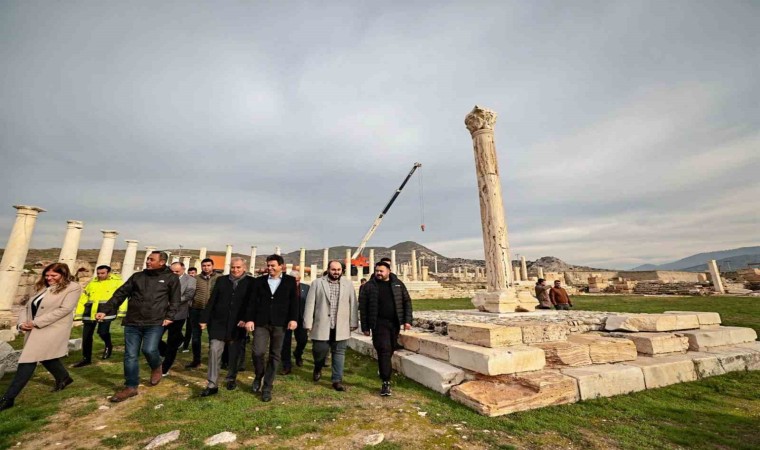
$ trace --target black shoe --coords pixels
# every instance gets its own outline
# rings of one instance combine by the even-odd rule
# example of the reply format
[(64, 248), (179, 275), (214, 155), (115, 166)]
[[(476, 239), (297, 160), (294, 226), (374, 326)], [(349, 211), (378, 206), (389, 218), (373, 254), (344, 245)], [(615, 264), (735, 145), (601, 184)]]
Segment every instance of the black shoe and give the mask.
[(296, 356), (295, 359), (296, 366), (301, 367), (303, 366), (303, 359), (304, 358)]
[(101, 357), (102, 360), (106, 360), (110, 358), (112, 355), (112, 347), (106, 347), (103, 352), (102, 356)]
[(292, 372), (292, 368), (290, 367), (284, 367), (280, 373), (280, 374), (284, 376), (284, 375), (288, 375)]
[(198, 361), (194, 361), (184, 366), (187, 369), (193, 369), (197, 368), (202, 364)]
[(57, 381), (55, 386), (52, 392), (55, 392), (63, 390), (66, 387), (75, 381), (69, 376), (64, 379), (65, 380)]
[(343, 382), (333, 382), (332, 385), (333, 389), (339, 392), (343, 392), (346, 391), (346, 387), (341, 383)]
[(235, 390), (237, 387), (236, 381), (234, 380), (228, 380), (226, 384), (226, 389), (230, 391)]
[(313, 380), (314, 382), (318, 382), (321, 378), (321, 367), (317, 366), (315, 366), (313, 373)]
[(392, 394), (391, 390), (390, 383), (389, 381), (384, 381), (381, 388), (380, 393), (381, 396), (391, 396)]
[(262, 393), (262, 401), (265, 402), (269, 402), (272, 400), (272, 396), (271, 392), (267, 391)]
[(91, 364), (91, 361), (86, 359), (84, 359), (77, 363), (72, 366), (74, 368), (79, 368), (87, 366)]
[(14, 406), (15, 401), (14, 398), (9, 398), (4, 396), (0, 398), (0, 411), (2, 411), (10, 408)]
[(261, 388), (261, 383), (262, 383), (260, 378), (255, 378), (252, 385), (252, 392), (256, 393), (260, 392)]
[(213, 388), (207, 387), (200, 393), (200, 397), (206, 397), (217, 394), (218, 392), (218, 388), (216, 387)]

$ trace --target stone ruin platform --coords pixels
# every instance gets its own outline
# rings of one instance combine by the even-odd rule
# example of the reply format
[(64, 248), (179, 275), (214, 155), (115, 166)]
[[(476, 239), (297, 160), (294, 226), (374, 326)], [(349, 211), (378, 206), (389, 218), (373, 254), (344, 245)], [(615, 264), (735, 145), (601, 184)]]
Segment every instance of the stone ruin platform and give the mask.
[[(566, 404), (595, 398), (615, 396), (736, 371), (760, 370), (760, 344), (754, 329), (722, 326), (719, 314), (708, 312), (673, 311), (660, 314), (638, 314), (585, 311), (542, 311), (501, 314), (484, 313), (474, 310), (456, 311), (427, 311), (416, 313), (412, 331), (400, 333), (399, 342), (405, 347), (393, 355), (393, 366), (398, 372), (487, 416), (496, 416), (553, 405)], [(354, 351), (377, 358), (370, 337), (354, 333), (348, 344)]]

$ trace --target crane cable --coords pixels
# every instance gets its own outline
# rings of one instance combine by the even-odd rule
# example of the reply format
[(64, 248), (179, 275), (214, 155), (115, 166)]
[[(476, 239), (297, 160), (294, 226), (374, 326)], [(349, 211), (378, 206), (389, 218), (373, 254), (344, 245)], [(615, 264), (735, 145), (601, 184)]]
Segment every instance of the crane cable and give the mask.
[(421, 170), (418, 177), (419, 187), (419, 199), (420, 203), (421, 225), (420, 227), (422, 232), (424, 232), (426, 228), (425, 224), (424, 207), (423, 174)]

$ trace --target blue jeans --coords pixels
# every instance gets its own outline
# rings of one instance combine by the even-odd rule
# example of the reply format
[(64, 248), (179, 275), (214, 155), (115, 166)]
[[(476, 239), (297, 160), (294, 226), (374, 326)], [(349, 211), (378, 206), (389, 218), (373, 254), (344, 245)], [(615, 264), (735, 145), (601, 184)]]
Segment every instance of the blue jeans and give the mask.
[(331, 382), (342, 382), (344, 369), (345, 355), (346, 349), (348, 344), (348, 340), (335, 340), (335, 328), (330, 331), (330, 341), (312, 340), (312, 351), (314, 359), (315, 369), (321, 370), (324, 367), (328, 351), (332, 354), (331, 369), (332, 369), (331, 378)]
[(161, 359), (158, 348), (158, 344), (164, 332), (164, 327), (160, 325), (148, 326), (135, 326), (129, 325), (124, 327), (125, 352), (124, 359), (124, 370), (127, 387), (137, 388), (139, 384), (139, 369), (138, 354), (141, 350), (145, 357), (151, 369), (155, 369), (161, 365)]

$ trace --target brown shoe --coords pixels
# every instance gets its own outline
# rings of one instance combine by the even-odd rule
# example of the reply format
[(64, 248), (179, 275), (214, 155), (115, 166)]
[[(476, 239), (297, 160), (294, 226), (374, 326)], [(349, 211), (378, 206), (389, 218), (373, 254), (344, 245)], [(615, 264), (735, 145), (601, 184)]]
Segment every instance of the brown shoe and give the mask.
[(114, 403), (118, 403), (135, 396), (138, 394), (138, 389), (133, 387), (127, 387), (115, 394), (109, 400)]
[(155, 386), (159, 384), (161, 380), (163, 375), (162, 366), (160, 365), (153, 369), (151, 373), (150, 382), (151, 386)]

